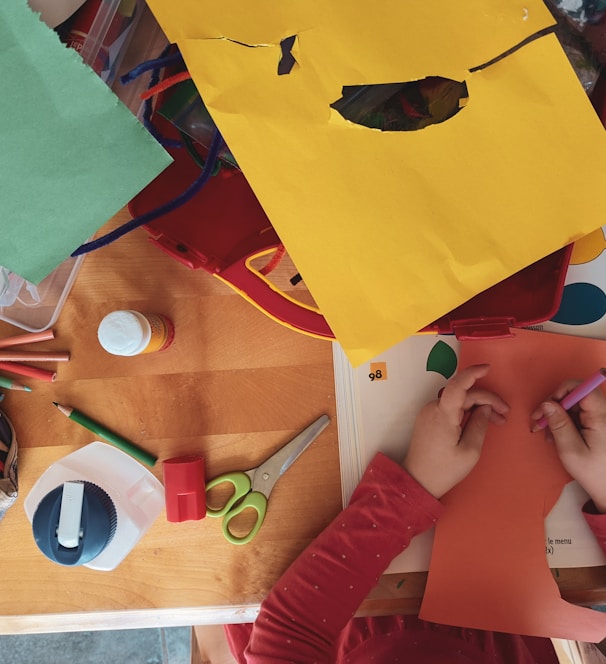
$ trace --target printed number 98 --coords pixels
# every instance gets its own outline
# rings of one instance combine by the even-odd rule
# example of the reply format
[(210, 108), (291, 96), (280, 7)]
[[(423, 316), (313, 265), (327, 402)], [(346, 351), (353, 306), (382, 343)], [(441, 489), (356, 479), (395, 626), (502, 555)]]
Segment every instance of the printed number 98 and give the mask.
[(371, 381), (383, 381), (387, 379), (387, 364), (384, 362), (372, 362), (369, 367), (369, 378)]

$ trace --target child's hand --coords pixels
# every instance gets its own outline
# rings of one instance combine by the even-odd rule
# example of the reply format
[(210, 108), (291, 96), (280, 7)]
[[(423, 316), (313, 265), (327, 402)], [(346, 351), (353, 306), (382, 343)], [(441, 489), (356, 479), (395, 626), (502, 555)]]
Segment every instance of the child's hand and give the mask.
[(574, 477), (590, 496), (599, 512), (606, 513), (606, 399), (600, 390), (593, 391), (567, 413), (557, 402), (579, 385), (579, 381), (567, 381), (560, 386), (553, 395), (552, 399), (541, 404), (530, 416), (533, 423), (532, 431), (539, 431), (536, 421), (543, 417), (547, 420), (546, 436), (554, 441), (561, 461), (566, 470)]
[(429, 493), (439, 498), (467, 476), (479, 459), (489, 422), (503, 425), (509, 406), (505, 401), (493, 392), (474, 387), (475, 382), (489, 373), (489, 365), (474, 365), (463, 370), (447, 384), (439, 400), (427, 404), (421, 411), (416, 421), (408, 451), (402, 465)]

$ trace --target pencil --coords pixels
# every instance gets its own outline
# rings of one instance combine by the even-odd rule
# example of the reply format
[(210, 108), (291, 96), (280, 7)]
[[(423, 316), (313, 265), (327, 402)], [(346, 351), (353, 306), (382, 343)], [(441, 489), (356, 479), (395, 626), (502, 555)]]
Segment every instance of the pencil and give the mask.
[(29, 361), (37, 362), (56, 361), (69, 361), (71, 355), (66, 351), (32, 351), (11, 349), (9, 350), (0, 350), (0, 361), (12, 361), (16, 362)]
[(24, 391), (31, 392), (31, 388), (22, 384), (16, 382), (12, 379), (8, 377), (4, 376), (0, 376), (0, 387), (7, 389), (20, 391)]
[(27, 333), (0, 339), (0, 348), (5, 348), (18, 345), (33, 343), (41, 341), (45, 341), (54, 339), (54, 333), (52, 329), (43, 331)]
[(14, 362), (4, 362), (0, 361), (0, 370), (10, 373), (40, 380), (47, 382), (54, 382), (56, 378), (56, 372), (36, 367), (32, 367), (28, 365)]
[[(606, 380), (606, 369), (602, 368), (587, 379), (568, 394), (559, 402), (562, 408), (568, 410), (578, 403)], [(543, 429), (547, 426), (547, 421), (545, 417), (541, 417), (535, 424), (534, 430)]]
[(56, 402), (52, 402), (61, 413), (90, 431), (98, 435), (143, 463), (151, 467), (156, 463), (158, 458), (140, 448), (133, 443), (123, 438), (99, 423), (91, 419), (82, 413), (70, 407), (60, 405)]

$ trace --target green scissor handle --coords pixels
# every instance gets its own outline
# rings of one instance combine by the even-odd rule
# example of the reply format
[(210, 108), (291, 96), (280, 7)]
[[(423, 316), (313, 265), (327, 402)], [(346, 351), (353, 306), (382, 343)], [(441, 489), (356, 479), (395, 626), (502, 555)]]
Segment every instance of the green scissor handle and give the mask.
[[(235, 491), (222, 508), (213, 509), (207, 504), (207, 517), (224, 517), (222, 527), (225, 538), (233, 544), (244, 544), (252, 540), (257, 533), (263, 523), (267, 508), (267, 499), (261, 492), (251, 491), (251, 480), (245, 472), (234, 472), (221, 475), (208, 482), (206, 486), (207, 491), (225, 482), (231, 483)], [(257, 512), (257, 519), (249, 533), (242, 537), (236, 537), (229, 531), (229, 524), (232, 519), (245, 510), (250, 508)]]
[(225, 516), (236, 502), (244, 497), (251, 489), (251, 480), (247, 474), (243, 472), (233, 472), (221, 475), (209, 481), (206, 485), (207, 492), (211, 489), (225, 482), (233, 484), (234, 489), (234, 493), (221, 508), (215, 509), (211, 508), (207, 501), (207, 516), (212, 517), (221, 517)]
[[(255, 536), (263, 523), (267, 507), (267, 499), (262, 493), (254, 491), (247, 494), (244, 499), (228, 512), (225, 516), (222, 525), (223, 532), (226, 539), (233, 544), (244, 544), (250, 542)], [(250, 532), (242, 537), (237, 537), (230, 532), (229, 526), (230, 521), (249, 507), (257, 512), (257, 519)]]

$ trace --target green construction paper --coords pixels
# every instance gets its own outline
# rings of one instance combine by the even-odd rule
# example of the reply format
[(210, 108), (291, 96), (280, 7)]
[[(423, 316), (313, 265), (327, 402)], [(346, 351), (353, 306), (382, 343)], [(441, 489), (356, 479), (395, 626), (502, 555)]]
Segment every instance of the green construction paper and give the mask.
[(67, 48), (28, 6), (26, 0), (3, 0), (0, 4), (0, 70), (3, 74), (0, 96), (0, 264), (35, 284), (39, 282), (84, 242), (167, 166), (172, 159), (115, 95), (72, 49)]

